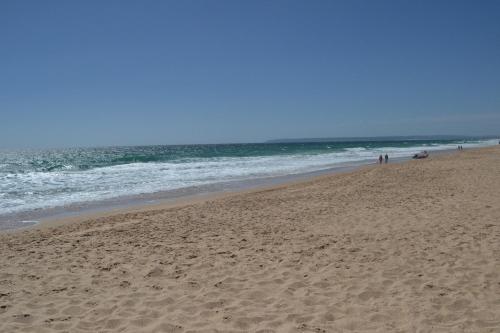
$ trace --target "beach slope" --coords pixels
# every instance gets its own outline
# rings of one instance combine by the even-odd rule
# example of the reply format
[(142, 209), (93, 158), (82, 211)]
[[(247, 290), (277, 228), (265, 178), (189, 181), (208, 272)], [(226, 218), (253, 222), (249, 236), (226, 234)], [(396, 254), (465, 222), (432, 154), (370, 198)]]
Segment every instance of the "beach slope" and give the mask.
[(500, 332), (500, 148), (493, 147), (454, 153), (406, 163), (367, 167), (354, 172), (320, 177), (309, 181), (178, 206), (120, 213), (79, 222), (0, 235), (0, 332), (375, 332)]

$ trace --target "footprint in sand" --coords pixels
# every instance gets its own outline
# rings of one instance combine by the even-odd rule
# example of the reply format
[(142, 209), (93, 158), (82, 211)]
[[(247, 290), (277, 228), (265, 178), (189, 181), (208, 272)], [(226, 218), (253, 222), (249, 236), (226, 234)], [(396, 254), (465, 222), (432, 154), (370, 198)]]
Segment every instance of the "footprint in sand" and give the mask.
[(63, 314), (72, 316), (76, 316), (80, 315), (86, 311), (82, 308), (78, 306), (70, 306), (62, 311)]
[(32, 322), (34, 317), (29, 314), (15, 314), (17, 315), (13, 315), (14, 321), (18, 323), (20, 323), (27, 324)]
[(381, 297), (383, 293), (378, 291), (364, 291), (358, 295), (358, 298), (363, 301), (366, 301), (372, 298), (377, 298)]
[(148, 278), (152, 278), (159, 277), (163, 275), (163, 271), (160, 267), (156, 267), (148, 273), (147, 273), (146, 277)]
[(471, 302), (465, 299), (458, 299), (451, 304), (446, 307), (451, 311), (457, 311), (464, 310), (471, 307)]
[(108, 329), (117, 329), (122, 323), (123, 325), (123, 320), (121, 319), (110, 319), (106, 321), (105, 327)]
[(179, 325), (174, 325), (166, 323), (162, 323), (155, 327), (152, 331), (152, 333), (166, 333), (164, 332), (173, 333), (179, 333), (184, 331), (183, 327)]

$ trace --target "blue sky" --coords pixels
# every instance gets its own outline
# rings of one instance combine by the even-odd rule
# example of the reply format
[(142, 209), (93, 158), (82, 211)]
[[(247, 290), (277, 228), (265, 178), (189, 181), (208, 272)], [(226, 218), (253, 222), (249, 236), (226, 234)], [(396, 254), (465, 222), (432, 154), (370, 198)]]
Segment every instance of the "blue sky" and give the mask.
[(0, 147), (39, 147), (236, 142), (256, 142), (275, 138), (439, 134), (489, 135), (500, 133), (500, 1), (158, 1), (6, 1), (0, 1)]

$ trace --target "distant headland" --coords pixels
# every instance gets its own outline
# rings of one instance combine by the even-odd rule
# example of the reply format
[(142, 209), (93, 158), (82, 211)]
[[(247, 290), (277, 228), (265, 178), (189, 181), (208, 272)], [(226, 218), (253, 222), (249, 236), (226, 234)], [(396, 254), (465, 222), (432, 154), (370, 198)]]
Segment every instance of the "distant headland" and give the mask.
[(264, 143), (298, 143), (327, 142), (353, 142), (376, 141), (388, 141), (433, 140), (480, 140), (496, 138), (499, 136), (493, 136), (495, 135), (485, 136), (453, 135), (416, 135), (412, 136), (383, 136), (361, 137), (340, 137), (306, 138), (285, 138), (268, 140)]

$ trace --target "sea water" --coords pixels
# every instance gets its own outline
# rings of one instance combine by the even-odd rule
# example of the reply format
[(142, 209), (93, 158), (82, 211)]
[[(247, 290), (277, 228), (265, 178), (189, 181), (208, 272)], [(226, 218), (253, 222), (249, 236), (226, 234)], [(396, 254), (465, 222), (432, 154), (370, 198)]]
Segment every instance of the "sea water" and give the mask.
[(304, 143), (265, 143), (243, 144), (187, 145), (173, 146), (169, 145), (120, 147), (56, 149), (36, 150), (0, 150), (0, 222), (23, 213), (119, 198), (186, 189), (194, 189), (213, 184), (222, 184), (308, 173), (343, 166), (373, 163), (380, 154), (388, 154), (391, 159), (410, 156), (422, 150), (432, 151), (454, 149), (460, 144), (466, 148), (494, 145), (498, 140), (426, 140), (368, 141)]

